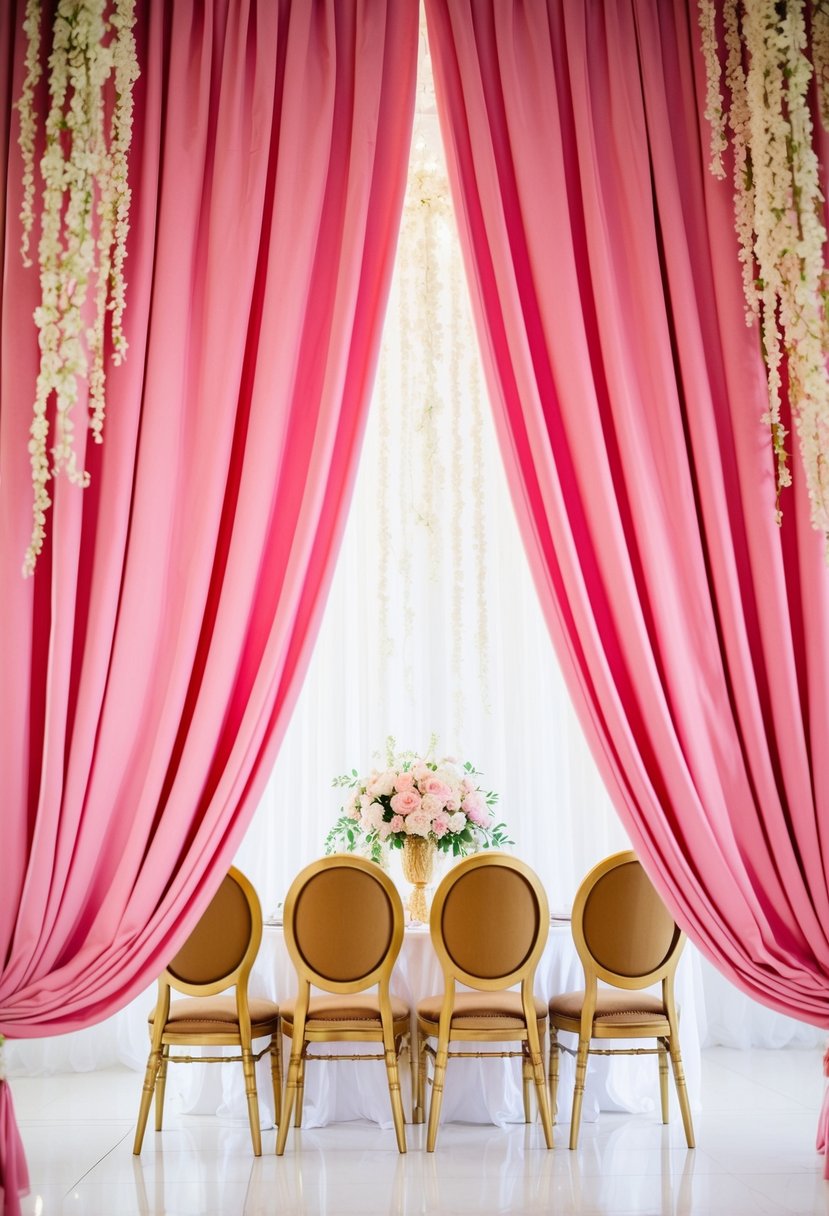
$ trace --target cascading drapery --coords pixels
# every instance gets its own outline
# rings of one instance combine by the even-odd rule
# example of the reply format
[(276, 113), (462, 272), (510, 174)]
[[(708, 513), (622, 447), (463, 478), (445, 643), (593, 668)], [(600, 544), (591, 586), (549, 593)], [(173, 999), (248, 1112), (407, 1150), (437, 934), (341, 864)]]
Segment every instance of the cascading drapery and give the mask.
[[(198, 916), (228, 866), (270, 770), (305, 669), (339, 542), (365, 419), (404, 189), (414, 96), (418, 12), (415, 0), (351, 2), (188, 0), (139, 6), (136, 34), (140, 66), (130, 167), (133, 192), (128, 264), (127, 361), (109, 371), (105, 442), (85, 452), (93, 483), (85, 490), (57, 480), (46, 545), (31, 580), (20, 577), (31, 522), (31, 481), (27, 445), (38, 356), (33, 314), (40, 284), (20, 259), (21, 168), (11, 104), (23, 81), (23, 1), (0, 14), (0, 62), (6, 75), (0, 143), (6, 176), (0, 231), (4, 254), (0, 436), (0, 677), (3, 894), (0, 903), (0, 1034), (33, 1037), (84, 1027), (123, 1006), (158, 974)], [(10, 1213), (27, 1178), (7, 1085), (0, 1081), (0, 1181)]]
[(522, 532), (556, 649), (593, 751), (637, 850), (675, 914), (697, 944), (734, 983), (761, 1002), (817, 1025), (829, 1026), (829, 682), (829, 578), (798, 468), (779, 529), (776, 524), (774, 471), (764, 417), (767, 390), (757, 331), (746, 327), (730, 189), (709, 178), (704, 74), (694, 5), (687, 0), (544, 0), (531, 4), (483, 0), (425, 0), (439, 109), (499, 436)]

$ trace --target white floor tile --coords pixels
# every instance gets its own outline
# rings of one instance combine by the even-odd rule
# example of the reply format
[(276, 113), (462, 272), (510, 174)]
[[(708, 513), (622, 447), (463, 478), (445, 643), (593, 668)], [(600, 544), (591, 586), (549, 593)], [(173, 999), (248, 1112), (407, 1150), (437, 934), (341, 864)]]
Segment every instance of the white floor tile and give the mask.
[(285, 1157), (275, 1158), (275, 1131), (263, 1131), (263, 1157), (254, 1159), (246, 1122), (180, 1115), (171, 1102), (161, 1134), (148, 1127), (140, 1159), (132, 1156), (132, 1145), (142, 1077), (127, 1070), (13, 1081), (13, 1093), (30, 1167), (32, 1193), (23, 1204), (24, 1216), (352, 1216), (489, 1216), (496, 1213), (554, 1213), (561, 1216), (829, 1216), (829, 1189), (813, 1141), (824, 1084), (819, 1051), (736, 1051), (709, 1048), (703, 1055), (703, 1108), (695, 1114), (696, 1150), (688, 1151), (679, 1118), (664, 1126), (655, 1114), (602, 1113), (597, 1122), (583, 1124), (578, 1151), (568, 1151), (569, 1124), (556, 1124), (554, 1150), (546, 1150), (539, 1125), (498, 1127), (449, 1123), (441, 1126), (436, 1153), (426, 1154), (424, 1126), (407, 1125), (408, 1154), (397, 1154), (393, 1132), (364, 1122), (290, 1132)]

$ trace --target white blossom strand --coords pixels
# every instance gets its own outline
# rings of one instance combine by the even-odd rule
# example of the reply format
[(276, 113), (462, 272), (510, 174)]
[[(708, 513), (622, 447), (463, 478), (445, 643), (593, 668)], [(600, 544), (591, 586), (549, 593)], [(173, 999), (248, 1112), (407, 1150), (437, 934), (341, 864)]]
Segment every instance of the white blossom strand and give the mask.
[[(31, 575), (44, 544), (49, 478), (62, 471), (71, 483), (86, 487), (90, 477), (80, 461), (74, 435), (73, 410), (88, 397), (90, 425), (96, 443), (101, 441), (104, 413), (105, 316), (112, 309), (111, 340), (116, 361), (126, 350), (122, 327), (125, 293), (123, 273), (129, 224), (128, 154), (132, 135), (132, 88), (138, 74), (134, 35), (135, 0), (113, 0), (111, 16), (106, 16), (107, 0), (58, 0), (48, 61), (49, 105), (39, 169), (42, 182), (40, 238), (38, 248), (41, 302), (34, 314), (40, 353), (29, 445), (33, 485), (33, 531), (22, 571)], [(23, 167), (22, 256), (27, 265), (35, 201), (34, 152), (36, 142), (35, 87), (41, 73), (41, 2), (29, 0), (24, 28), (28, 38), (24, 84), (18, 104)], [(115, 97), (109, 131), (105, 130), (106, 87), (113, 76)], [(53, 400), (55, 413), (51, 465), (48, 457), (49, 407)], [(92, 310), (88, 304), (91, 284), (95, 283)]]
[[(764, 420), (769, 427), (776, 472), (776, 519), (781, 522), (781, 491), (791, 483), (787, 430), (782, 412), (784, 378), (810, 499), (812, 525), (829, 540), (829, 378), (826, 361), (829, 335), (826, 306), (827, 279), (823, 248), (826, 238), (820, 177), (809, 99), (814, 64), (810, 61), (804, 0), (788, 0), (783, 6), (774, 0), (722, 0), (727, 92), (730, 100), (726, 115), (732, 145), (735, 214), (749, 325), (758, 319), (767, 377), (768, 405)], [(716, 13), (702, 0), (699, 6), (702, 50), (707, 72), (706, 115), (712, 123), (712, 142), (722, 130), (711, 97), (720, 90), (720, 54), (716, 42)], [(812, 51), (824, 110), (827, 55), (827, 0), (812, 3)]]

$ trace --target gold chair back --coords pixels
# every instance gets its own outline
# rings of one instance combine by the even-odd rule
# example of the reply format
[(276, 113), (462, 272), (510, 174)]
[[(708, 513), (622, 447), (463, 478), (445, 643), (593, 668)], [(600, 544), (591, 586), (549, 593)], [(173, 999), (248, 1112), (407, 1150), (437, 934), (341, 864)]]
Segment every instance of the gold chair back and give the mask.
[(492, 990), (512, 987), (534, 970), (545, 946), (549, 927), (549, 914), (546, 896), (536, 876), (526, 865), (507, 855), (493, 852), (478, 854), (455, 867), (444, 879), (434, 899), (430, 922), (433, 938), (446, 977), (471, 987)]
[(589, 873), (581, 885), (574, 904), (572, 919), (575, 943), (586, 972), (594, 972), (599, 979), (618, 987), (632, 989), (649, 987), (675, 970), (685, 939), (635, 855), (630, 850), (604, 860)]
[(286, 944), (299, 974), (315, 986), (334, 992), (354, 992), (367, 988), (378, 982), (383, 974), (390, 975), (403, 941), (403, 912), (398, 893), (388, 877), (378, 866), (346, 854), (309, 865), (296, 879), (286, 900), (284, 917)]
[(174, 988), (190, 995), (211, 995), (236, 984), (241, 976), (249, 974), (261, 944), (262, 918), (258, 897), (251, 883), (240, 871), (232, 866), (209, 905), (185, 943), (167, 967), (162, 978)]

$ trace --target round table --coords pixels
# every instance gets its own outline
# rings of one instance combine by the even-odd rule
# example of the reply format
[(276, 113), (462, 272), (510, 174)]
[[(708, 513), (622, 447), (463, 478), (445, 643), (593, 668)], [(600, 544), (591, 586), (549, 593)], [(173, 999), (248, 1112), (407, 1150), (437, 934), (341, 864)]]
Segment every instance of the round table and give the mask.
[[(323, 1061), (307, 1065), (303, 1125), (309, 1128), (336, 1122), (363, 1118), (391, 1128), (393, 1124), (383, 1062)], [(523, 1121), (520, 1059), (462, 1060), (448, 1063), (442, 1120), (503, 1124)], [(592, 1057), (589, 1062), (583, 1112), (584, 1120), (595, 1120), (600, 1109), (654, 1111), (659, 1109), (657, 1057), (616, 1057)], [(185, 1113), (210, 1113), (247, 1120), (240, 1064), (221, 1066), (182, 1066), (170, 1069), (168, 1087), (179, 1091)], [(443, 990), (442, 973), (426, 926), (409, 926), (392, 979), (392, 991), (415, 1008), (419, 1000)], [(536, 973), (535, 994), (546, 1000), (556, 993), (583, 988), (584, 978), (568, 921), (554, 920)], [(280, 925), (265, 925), (262, 944), (251, 977), (249, 995), (278, 1001), (294, 997), (297, 983)], [(689, 952), (680, 960), (676, 984), (681, 1013), (681, 1047), (692, 1105), (699, 1105), (700, 1044), (694, 1000), (693, 965), (699, 961)], [(568, 1121), (573, 1087), (573, 1057), (566, 1049), (561, 1056), (558, 1120)], [(262, 1126), (273, 1125), (272, 1094), (268, 1061), (264, 1058), (256, 1068)], [(410, 1070), (404, 1057), (401, 1070), (405, 1110), (411, 1111)], [(340, 1044), (343, 1053), (360, 1052), (361, 1044)], [(575, 1046), (574, 1036), (560, 1036), (565, 1049)], [(337, 1044), (327, 1044), (325, 1050), (337, 1051)], [(376, 1045), (365, 1045), (366, 1052), (376, 1051)], [(672, 1086), (673, 1116), (677, 1104)]]

